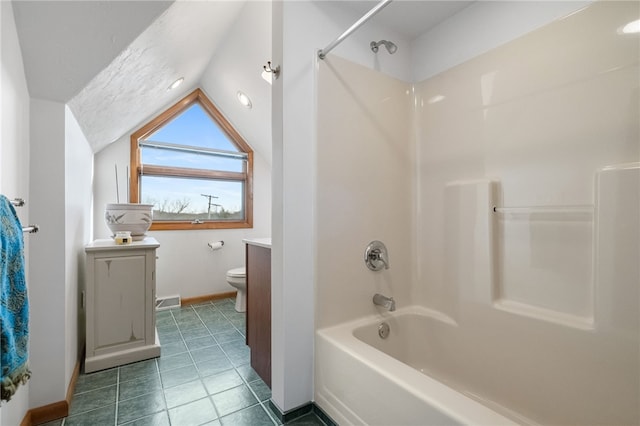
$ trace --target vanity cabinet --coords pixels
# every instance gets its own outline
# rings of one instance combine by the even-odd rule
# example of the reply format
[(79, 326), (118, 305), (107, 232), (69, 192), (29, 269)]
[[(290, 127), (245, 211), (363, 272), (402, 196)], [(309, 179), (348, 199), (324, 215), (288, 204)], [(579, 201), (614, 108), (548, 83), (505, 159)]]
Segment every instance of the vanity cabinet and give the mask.
[(271, 388), (271, 258), (270, 239), (268, 244), (257, 245), (249, 240), (246, 246), (246, 278), (247, 282), (246, 341), (251, 350), (251, 366), (267, 385)]
[(155, 326), (155, 278), (156, 250), (160, 245), (155, 239), (148, 237), (143, 240), (124, 245), (118, 245), (111, 239), (97, 240), (86, 246), (86, 274), (87, 278), (85, 308), (86, 316), (86, 347), (85, 372), (90, 372), (160, 356), (160, 345)]

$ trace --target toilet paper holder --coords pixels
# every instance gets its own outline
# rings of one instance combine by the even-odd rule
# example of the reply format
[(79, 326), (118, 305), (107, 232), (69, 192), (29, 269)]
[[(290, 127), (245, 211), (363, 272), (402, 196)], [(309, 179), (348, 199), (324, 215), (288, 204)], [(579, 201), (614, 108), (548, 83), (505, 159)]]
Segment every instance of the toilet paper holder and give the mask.
[(217, 250), (223, 247), (224, 245), (224, 241), (220, 240), (222, 241), (212, 242), (210, 242), (207, 244), (210, 249), (213, 250)]

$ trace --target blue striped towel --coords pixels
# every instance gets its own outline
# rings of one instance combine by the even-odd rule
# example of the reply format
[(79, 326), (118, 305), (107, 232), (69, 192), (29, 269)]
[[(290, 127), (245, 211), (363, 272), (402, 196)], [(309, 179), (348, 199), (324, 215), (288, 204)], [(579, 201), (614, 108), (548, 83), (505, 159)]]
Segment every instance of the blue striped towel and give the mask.
[(0, 195), (0, 335), (1, 339), (0, 354), (0, 363), (2, 371), (1, 384), (1, 399), (9, 401), (14, 394), (20, 384), (25, 384), (31, 374), (28, 367), (28, 342), (29, 338), (28, 329), (29, 314), (26, 282), (25, 277), (22, 227), (12, 204), (5, 196)]

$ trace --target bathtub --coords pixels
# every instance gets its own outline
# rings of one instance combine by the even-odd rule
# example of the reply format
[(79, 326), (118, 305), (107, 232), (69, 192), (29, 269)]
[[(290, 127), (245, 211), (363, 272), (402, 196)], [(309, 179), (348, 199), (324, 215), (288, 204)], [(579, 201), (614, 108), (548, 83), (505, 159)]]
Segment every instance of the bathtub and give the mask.
[[(429, 343), (438, 338), (437, 334), (457, 326), (455, 322), (442, 314), (420, 307), (402, 308), (394, 313), (373, 316), (332, 327), (318, 330), (316, 336), (316, 383), (315, 401), (337, 424), (396, 425), (507, 425), (532, 423), (520, 415), (487, 400), (481, 395), (469, 391), (461, 379), (446, 375), (447, 367), (441, 365), (447, 363), (445, 349), (434, 347)], [(389, 336), (383, 340), (378, 334), (378, 325), (384, 321), (390, 326)]]

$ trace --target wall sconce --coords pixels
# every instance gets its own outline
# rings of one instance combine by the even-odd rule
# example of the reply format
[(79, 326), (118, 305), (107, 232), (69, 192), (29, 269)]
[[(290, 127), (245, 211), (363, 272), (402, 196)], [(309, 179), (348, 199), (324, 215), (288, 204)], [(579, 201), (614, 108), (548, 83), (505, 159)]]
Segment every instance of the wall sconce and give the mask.
[(274, 68), (271, 67), (271, 61), (269, 61), (268, 60), (267, 65), (263, 66), (264, 71), (271, 74), (272, 75), (274, 79), (277, 79), (279, 77), (280, 71), (280, 66), (277, 66)]

